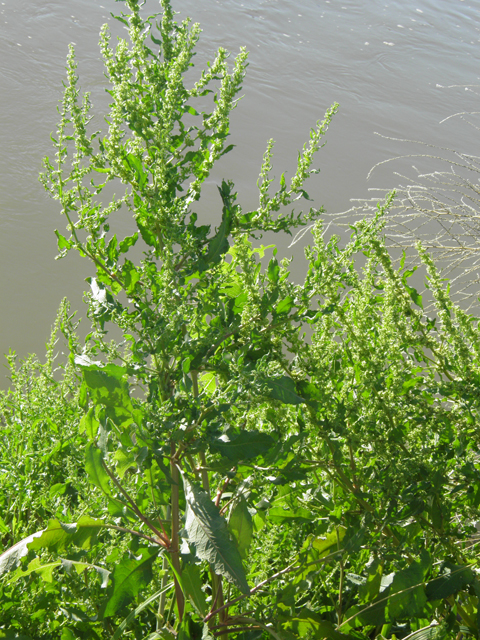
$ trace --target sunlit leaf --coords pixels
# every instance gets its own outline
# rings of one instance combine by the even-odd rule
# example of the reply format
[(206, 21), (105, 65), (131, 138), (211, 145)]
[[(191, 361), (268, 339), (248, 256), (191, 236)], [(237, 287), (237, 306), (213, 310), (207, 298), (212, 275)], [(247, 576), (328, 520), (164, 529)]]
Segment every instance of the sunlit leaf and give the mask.
[(189, 541), (194, 547), (199, 559), (207, 561), (213, 566), (216, 573), (223, 576), (231, 582), (245, 594), (250, 593), (240, 555), (235, 544), (230, 537), (225, 519), (221, 516), (217, 508), (206, 493), (183, 476), (185, 495), (187, 507), (185, 527), (189, 537)]
[(236, 502), (230, 514), (228, 522), (228, 528), (237, 541), (237, 545), (241, 558), (244, 559), (247, 557), (249, 548), (251, 544), (253, 535), (253, 524), (252, 517), (248, 509), (246, 501), (242, 498)]
[(137, 555), (133, 556), (127, 552), (123, 557), (115, 566), (112, 576), (112, 583), (109, 589), (109, 597), (103, 608), (103, 613), (104, 617), (109, 617), (115, 615), (122, 607), (126, 605), (139, 593), (141, 589), (148, 585), (152, 578), (152, 564), (157, 557), (160, 549), (153, 547), (143, 548), (139, 549), (136, 553)]

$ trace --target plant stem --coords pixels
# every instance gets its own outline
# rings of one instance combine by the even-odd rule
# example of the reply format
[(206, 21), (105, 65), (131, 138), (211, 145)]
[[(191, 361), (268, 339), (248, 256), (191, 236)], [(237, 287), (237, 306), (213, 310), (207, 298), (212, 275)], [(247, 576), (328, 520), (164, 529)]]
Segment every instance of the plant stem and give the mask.
[[(160, 620), (163, 619), (165, 609), (166, 599), (166, 590), (160, 596), (158, 608), (158, 613), (156, 629), (158, 632), (160, 629)], [(168, 570), (169, 566), (168, 561), (164, 554), (162, 565), (162, 570), (165, 572), (162, 578), (162, 582), (161, 584), (162, 590), (165, 588), (168, 580)], [(171, 505), (168, 505), (166, 514), (167, 520), (171, 518)]]
[[(172, 455), (171, 462), (172, 489), (171, 502), (171, 514), (172, 518), (171, 525), (171, 540), (170, 551), (172, 559), (172, 563), (179, 576), (181, 574), (179, 552), (179, 524), (180, 520), (179, 507), (179, 483), (180, 479), (175, 452), (175, 445), (172, 441), (171, 446)], [(176, 575), (174, 577), (175, 589), (179, 618), (180, 622), (183, 618), (184, 606), (184, 596)]]

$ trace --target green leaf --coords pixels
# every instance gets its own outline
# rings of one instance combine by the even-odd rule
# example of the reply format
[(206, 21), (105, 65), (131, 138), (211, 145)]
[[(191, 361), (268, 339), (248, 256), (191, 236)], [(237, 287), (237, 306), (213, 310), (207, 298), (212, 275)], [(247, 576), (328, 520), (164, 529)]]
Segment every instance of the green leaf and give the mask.
[(268, 511), (268, 519), (272, 522), (279, 524), (290, 522), (297, 520), (308, 522), (312, 522), (312, 513), (308, 510), (294, 503), (291, 503), (291, 500), (281, 499), (277, 499), (272, 507)]
[(100, 426), (100, 422), (96, 419), (95, 414), (95, 407), (90, 407), (86, 414), (82, 418), (80, 421), (79, 428), (80, 433), (86, 433), (87, 437), (90, 441), (94, 440), (96, 437)]
[(422, 297), (415, 288), (405, 284), (405, 287), (414, 303), (422, 309), (423, 309), (423, 299)]
[(184, 106), (183, 104), (183, 111), (195, 116), (200, 115), (194, 108), (190, 106), (185, 104)]
[(325, 557), (331, 552), (332, 548), (336, 549), (340, 543), (340, 548), (343, 548), (341, 543), (345, 536), (346, 532), (346, 527), (340, 526), (335, 530), (331, 531), (325, 538), (317, 537), (312, 540), (311, 545), (319, 554), (319, 558)]
[(365, 585), (359, 586), (359, 593), (360, 601), (363, 602), (371, 601), (378, 596), (381, 586), (383, 571), (383, 563), (377, 558), (375, 558), (368, 567), (367, 571), (368, 571)]
[(126, 369), (117, 365), (109, 364), (105, 366), (100, 366), (96, 364), (85, 365), (79, 358), (76, 363), (81, 366), (84, 379), (94, 403), (102, 404), (108, 407), (120, 407), (131, 410), (132, 406), (129, 394), (129, 386), (126, 377)]
[(239, 435), (230, 440), (229, 434), (225, 434), (211, 444), (211, 449), (218, 452), (223, 456), (234, 462), (242, 460), (249, 460), (265, 453), (274, 445), (274, 439), (268, 434), (257, 431), (242, 431)]
[(207, 614), (208, 610), (205, 593), (202, 590), (202, 584), (199, 566), (195, 565), (186, 564), (183, 569), (181, 577), (181, 581), (184, 593), (190, 600), (197, 612), (204, 618)]
[(328, 621), (322, 620), (320, 616), (309, 609), (305, 607), (290, 617), (286, 618), (282, 615), (282, 621), (284, 620), (282, 626), (286, 629), (293, 632), (300, 638), (309, 638), (313, 640), (346, 640), (352, 637), (336, 630), (333, 624)]
[(298, 405), (299, 404), (305, 403), (305, 399), (298, 395), (296, 390), (294, 380), (287, 376), (276, 378), (270, 378), (265, 381), (268, 393), (267, 395), (272, 398), (281, 401), (286, 404)]
[(440, 625), (438, 622), (434, 622), (428, 626), (418, 630), (412, 633), (407, 636), (408, 640), (447, 640), (447, 638), (451, 637), (449, 631), (448, 627), (445, 623)]
[(426, 595), (428, 600), (442, 600), (465, 589), (466, 587), (474, 582), (475, 577), (471, 568), (466, 565), (457, 565), (450, 563), (446, 563), (441, 567), (442, 575), (429, 582), (426, 587)]
[(278, 315), (287, 313), (295, 306), (293, 298), (291, 296), (287, 296), (286, 298), (278, 303), (275, 309), (275, 313)]
[(56, 520), (49, 521), (48, 527), (41, 532), (39, 537), (35, 534), (36, 537), (28, 544), (29, 549), (35, 550), (46, 549), (52, 551), (61, 552), (70, 544), (74, 544), (84, 549), (90, 548), (95, 542), (99, 532), (105, 525), (103, 520), (92, 518), (88, 516), (82, 516), (76, 523), (68, 524), (64, 524)]
[(27, 555), (29, 550), (27, 545), (32, 542), (34, 538), (42, 535), (42, 531), (33, 534), (15, 544), (0, 555), (0, 576), (15, 569), (20, 563), (21, 559)]
[(86, 451), (86, 459), (85, 468), (91, 482), (96, 486), (102, 490), (104, 494), (110, 497), (113, 495), (109, 483), (109, 477), (103, 466), (103, 455), (100, 449), (96, 447), (94, 443), (91, 442), (87, 444)]
[(52, 577), (53, 569), (60, 567), (62, 563), (60, 560), (43, 564), (42, 563), (40, 558), (36, 556), (28, 565), (27, 569), (23, 571), (20, 566), (8, 579), (6, 584), (13, 584), (21, 578), (27, 577), (33, 573), (38, 573), (43, 578), (45, 582), (52, 582)]
[(228, 523), (229, 530), (236, 540), (239, 553), (242, 559), (245, 559), (248, 555), (248, 551), (252, 541), (253, 533), (253, 524), (252, 517), (248, 509), (247, 504), (244, 498), (241, 498), (235, 505), (231, 511)]
[(269, 263), (267, 271), (267, 276), (271, 283), (273, 284), (277, 284), (279, 278), (280, 268), (276, 259), (277, 258), (272, 258)]
[(145, 547), (138, 550), (136, 556), (126, 553), (120, 561), (115, 566), (112, 576), (112, 582), (109, 588), (109, 597), (103, 608), (103, 617), (109, 617), (115, 615), (121, 608), (129, 603), (139, 592), (143, 588), (149, 584), (153, 577), (152, 570), (152, 564), (159, 554), (160, 548), (156, 547)]
[(0, 555), (0, 576), (15, 569), (20, 563), (21, 559), (27, 555), (30, 549), (35, 550), (45, 549), (58, 552), (64, 550), (67, 545), (72, 543), (84, 549), (89, 548), (95, 541), (99, 530), (105, 526), (103, 520), (97, 520), (83, 515), (75, 524), (63, 524), (56, 520), (50, 520), (46, 529), (37, 532), (20, 541)]
[(71, 560), (62, 558), (61, 563), (64, 568), (68, 574), (71, 574), (74, 569), (77, 575), (82, 574), (85, 570), (90, 569), (94, 569), (99, 575), (101, 579), (101, 588), (106, 588), (108, 584), (111, 572), (103, 567), (102, 567), (89, 563)]
[(430, 566), (430, 559), (428, 553), (425, 552), (418, 562), (413, 562), (410, 566), (403, 570), (396, 573), (389, 591), (389, 597), (385, 612), (387, 621), (396, 622), (394, 621), (410, 620), (414, 617), (423, 615), (427, 599), (425, 588), (423, 584), (426, 573)]
[(248, 594), (250, 590), (246, 578), (240, 555), (235, 544), (230, 538), (226, 521), (220, 514), (218, 509), (213, 503), (207, 493), (192, 483), (183, 475), (184, 488), (187, 505), (186, 520), (185, 526), (190, 542), (194, 547), (199, 559), (209, 562), (213, 567), (216, 573), (223, 576), (237, 587), (243, 594)]
[(134, 233), (132, 236), (128, 236), (126, 237), (120, 242), (119, 247), (119, 253), (127, 253), (130, 247), (134, 246), (136, 243), (138, 239), (138, 233)]
[(116, 467), (116, 471), (120, 479), (123, 478), (127, 470), (133, 467), (137, 466), (136, 458), (133, 452), (128, 451), (124, 447), (120, 447), (115, 453), (114, 458), (117, 462)]
[(62, 252), (67, 249), (67, 250), (71, 248), (73, 243), (69, 240), (68, 240), (56, 230), (55, 229), (55, 233), (57, 237), (57, 241), (58, 249)]
[(224, 205), (222, 215), (222, 220), (217, 232), (213, 238), (209, 241), (207, 254), (205, 258), (206, 265), (204, 271), (207, 265), (218, 263), (223, 255), (228, 251), (230, 245), (228, 241), (233, 223), (233, 217), (234, 209), (232, 208), (231, 201), (230, 186), (224, 181), (222, 181), (222, 186), (218, 188)]
[(145, 225), (137, 218), (136, 223), (142, 237), (145, 243), (150, 246), (155, 247), (158, 245), (158, 241), (154, 233)]

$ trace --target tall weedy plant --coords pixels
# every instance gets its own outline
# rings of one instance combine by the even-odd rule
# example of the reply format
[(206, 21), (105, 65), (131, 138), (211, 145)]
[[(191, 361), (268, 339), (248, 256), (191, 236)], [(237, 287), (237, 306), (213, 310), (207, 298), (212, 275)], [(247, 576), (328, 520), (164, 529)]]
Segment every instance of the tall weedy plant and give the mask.
[[(317, 218), (322, 211), (284, 212), (294, 201), (309, 198), (303, 187), (337, 105), (333, 105), (299, 154), (295, 175), (272, 192), (271, 165), (273, 142), (269, 142), (260, 172), (258, 209), (243, 211), (229, 180), (219, 186), (220, 223), (216, 229), (199, 223), (195, 210), (203, 184), (216, 161), (228, 151), (229, 116), (236, 103), (247, 65), (247, 53), (241, 49), (230, 71), (223, 48), (194, 84), (185, 83), (200, 31), (198, 25), (176, 24), (169, 0), (162, 0), (163, 14), (145, 17), (137, 0), (125, 0), (129, 12), (118, 17), (129, 33), (112, 48), (108, 28), (102, 28), (101, 43), (111, 99), (107, 131), (90, 133), (90, 98), (80, 96), (74, 52), (70, 50), (54, 160), (46, 159), (42, 181), (67, 218), (68, 235), (56, 231), (61, 258), (74, 249), (93, 264), (87, 309), (93, 327), (81, 352), (73, 339), (70, 354), (83, 378), (78, 401), (84, 413), (79, 427), (85, 439), (85, 473), (104, 500), (104, 508), (68, 524), (55, 520), (0, 555), (0, 574), (10, 572), (8, 586), (37, 574), (58, 586), (56, 632), (69, 638), (276, 638), (370, 638), (412, 634), (438, 620), (444, 637), (463, 625), (476, 632), (479, 588), (467, 542), (473, 533), (480, 497), (468, 484), (480, 477), (476, 462), (480, 341), (473, 321), (452, 305), (428, 256), (423, 254), (438, 310), (438, 319), (424, 316), (421, 297), (408, 283), (409, 271), (395, 270), (379, 236), (385, 209), (380, 208), (374, 221), (354, 225), (352, 240), (343, 251), (334, 237), (325, 244), (321, 222), (312, 222), (314, 245), (306, 251), (309, 267), (303, 286), (289, 281), (288, 262), (265, 257), (272, 247), (254, 246), (266, 231), (288, 232)], [(130, 236), (120, 236), (118, 219), (129, 211), (138, 229)], [(122, 340), (106, 341), (110, 326), (121, 330)], [(301, 332), (307, 322), (314, 333), (310, 343)], [(201, 107), (212, 97), (212, 111)]]

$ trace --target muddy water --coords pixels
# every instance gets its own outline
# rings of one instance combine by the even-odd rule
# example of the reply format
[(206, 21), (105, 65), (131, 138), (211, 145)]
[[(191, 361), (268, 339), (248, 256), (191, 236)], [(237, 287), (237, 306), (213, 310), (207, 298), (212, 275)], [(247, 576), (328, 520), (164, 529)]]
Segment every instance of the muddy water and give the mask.
[[(368, 196), (369, 186), (395, 186), (391, 166), (383, 165), (367, 183), (366, 175), (373, 164), (406, 150), (381, 136), (416, 139), (476, 153), (472, 133), (458, 117), (439, 124), (449, 114), (476, 109), (480, 50), (480, 2), (461, 0), (262, 0), (178, 0), (173, 7), (201, 23), (203, 31), (196, 64), (212, 58), (218, 45), (235, 52), (244, 44), (250, 52), (250, 64), (241, 102), (232, 117), (231, 140), (237, 146), (209, 179), (201, 212), (215, 221), (220, 210), (215, 185), (223, 177), (235, 179), (243, 206), (255, 206), (257, 173), (268, 138), (277, 140), (275, 173), (294, 170), (296, 153), (313, 125), (331, 103), (337, 100), (342, 107), (327, 136), (328, 143), (319, 156), (320, 173), (307, 188), (318, 206), (322, 204), (331, 212), (347, 210), (351, 198)], [(29, 352), (42, 353), (59, 301), (66, 295), (83, 315), (82, 293), (91, 267), (74, 256), (55, 262), (56, 246), (53, 229), (65, 227), (55, 202), (48, 200), (37, 180), (42, 156), (50, 152), (49, 134), (54, 131), (68, 42), (76, 43), (82, 87), (91, 91), (94, 104), (106, 104), (97, 44), (100, 25), (108, 20), (119, 34), (122, 26), (110, 18), (110, 11), (118, 12), (122, 5), (111, 0), (0, 0), (0, 300), (0, 354), (13, 347), (22, 357)], [(156, 11), (157, 0), (147, 0), (147, 8)], [(300, 244), (288, 251), (303, 252)]]

